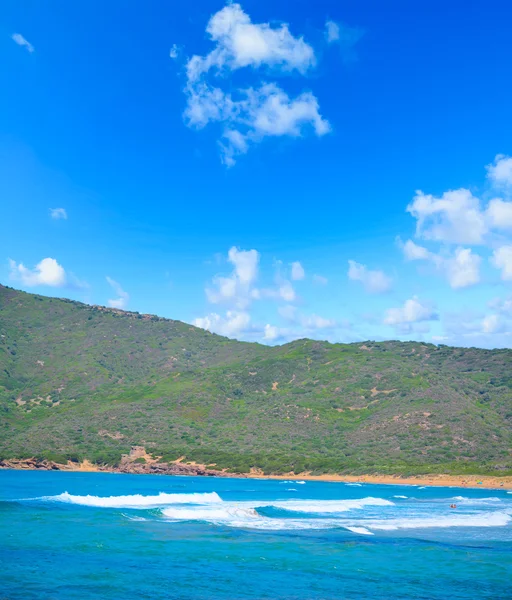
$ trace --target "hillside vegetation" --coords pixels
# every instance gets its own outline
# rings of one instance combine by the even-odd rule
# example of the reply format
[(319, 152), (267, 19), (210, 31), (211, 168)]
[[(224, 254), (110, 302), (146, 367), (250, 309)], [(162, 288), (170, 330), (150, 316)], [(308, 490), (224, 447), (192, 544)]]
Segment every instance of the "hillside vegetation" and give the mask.
[(114, 465), (134, 446), (144, 446), (147, 452), (168, 462), (183, 456), (188, 460), (242, 472), (258, 467), (266, 473), (301, 472), (391, 473), (404, 474), (435, 472), (460, 473), (502, 473), (512, 471), (512, 351), (453, 348), (414, 342), (334, 344), (303, 339), (276, 347), (232, 341), (181, 322), (25, 293), (0, 285), (0, 459), (38, 457), (60, 462), (85, 460)]

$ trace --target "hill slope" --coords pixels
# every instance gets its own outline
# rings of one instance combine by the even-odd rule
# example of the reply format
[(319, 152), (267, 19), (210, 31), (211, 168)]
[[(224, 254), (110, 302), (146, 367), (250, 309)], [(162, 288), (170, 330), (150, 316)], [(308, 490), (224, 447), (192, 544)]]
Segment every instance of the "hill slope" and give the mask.
[(168, 461), (181, 457), (243, 472), (255, 466), (268, 473), (293, 471), (410, 473), (419, 472), (503, 472), (512, 469), (512, 351), (452, 348), (413, 342), (338, 344), (301, 340), (275, 348), (229, 340), (176, 321), (24, 293), (0, 285), (0, 458), (33, 456), (63, 461), (88, 459), (100, 463), (116, 464), (135, 444)]

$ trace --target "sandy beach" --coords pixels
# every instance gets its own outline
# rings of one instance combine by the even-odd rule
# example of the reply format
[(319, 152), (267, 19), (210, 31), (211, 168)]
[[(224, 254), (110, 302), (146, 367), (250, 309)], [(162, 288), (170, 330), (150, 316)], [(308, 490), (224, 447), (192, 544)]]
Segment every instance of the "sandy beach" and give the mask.
[[(15, 460), (16, 459), (0, 461), (0, 468), (6, 469), (33, 470), (56, 470), (78, 472), (110, 472), (140, 474), (158, 474), (198, 476), (212, 476), (261, 479), (319, 481), (332, 482), (382, 484), (421, 486), (433, 486), (479, 488), (512, 490), (512, 476), (499, 477), (495, 476), (434, 474), (430, 475), (419, 475), (407, 477), (396, 475), (355, 475), (332, 474), (313, 475), (308, 472), (299, 474), (266, 475), (262, 471), (254, 469), (249, 473), (240, 474), (230, 473), (226, 470), (216, 471), (210, 466), (194, 463), (185, 463), (180, 459), (168, 465), (158, 465), (154, 460), (145, 464), (136, 464), (132, 462), (124, 462), (122, 468), (116, 468), (96, 465), (87, 460), (80, 463), (57, 464), (46, 461), (40, 462), (33, 459)], [(180, 467), (181, 471), (155, 471), (150, 468), (155, 467)]]
[(512, 476), (503, 477), (470, 475), (450, 475), (446, 474), (426, 475), (422, 475), (407, 477), (396, 475), (362, 475), (358, 476), (330, 474), (314, 475), (307, 473), (299, 475), (280, 475), (278, 476), (253, 473), (243, 476), (253, 478), (261, 478), (285, 480), (300, 480), (342, 482), (349, 483), (391, 484), (398, 485), (462, 487), (472, 488), (505, 489), (512, 489)]

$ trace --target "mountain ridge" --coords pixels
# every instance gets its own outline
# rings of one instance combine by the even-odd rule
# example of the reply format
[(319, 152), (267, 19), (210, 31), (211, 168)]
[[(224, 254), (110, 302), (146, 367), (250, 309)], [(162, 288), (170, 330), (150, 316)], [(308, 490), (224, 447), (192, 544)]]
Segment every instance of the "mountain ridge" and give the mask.
[(265, 473), (311, 472), (316, 473), (384, 473), (457, 472), (504, 473), (512, 470), (512, 351), (440, 346), (418, 342), (365, 342), (338, 344), (301, 339), (277, 347), (231, 340), (176, 320), (32, 294), (0, 285), (0, 459), (29, 458), (59, 462), (90, 460), (94, 463), (116, 465), (134, 446), (144, 446), (148, 452), (170, 463), (179, 457), (241, 473), (260, 468)]

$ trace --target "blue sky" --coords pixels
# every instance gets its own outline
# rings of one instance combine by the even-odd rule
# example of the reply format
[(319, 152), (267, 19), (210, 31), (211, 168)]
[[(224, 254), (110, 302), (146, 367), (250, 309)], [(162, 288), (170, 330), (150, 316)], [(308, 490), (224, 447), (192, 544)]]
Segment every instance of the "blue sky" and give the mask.
[(440, 343), (489, 347), (512, 345), (512, 49), (509, 26), (512, 10), (509, 2), (316, 1), (179, 2), (155, 1), (148, 7), (139, 2), (53, 1), (51, 11), (41, 2), (5, 0), (0, 8), (0, 204), (0, 282), (20, 289), (180, 319), (232, 337), (274, 344), (305, 336), (336, 341), (375, 339), (416, 339)]

